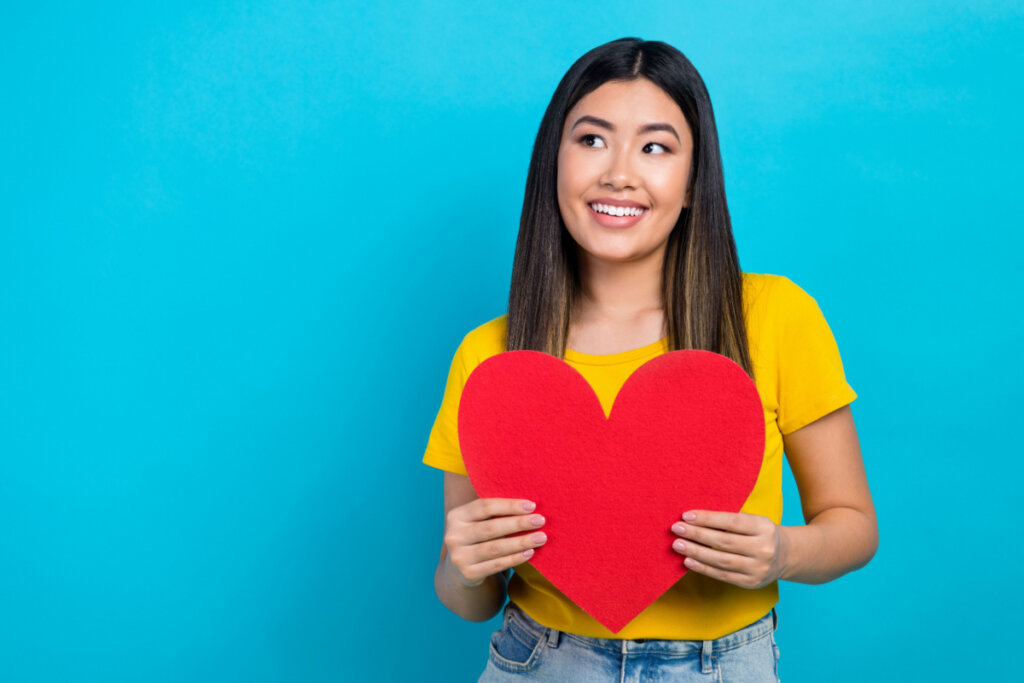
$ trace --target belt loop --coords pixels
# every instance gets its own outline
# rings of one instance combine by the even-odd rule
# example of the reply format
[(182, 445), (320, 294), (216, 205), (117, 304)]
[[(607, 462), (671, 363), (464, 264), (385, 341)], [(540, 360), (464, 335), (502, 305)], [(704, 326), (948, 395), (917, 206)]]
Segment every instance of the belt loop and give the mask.
[(702, 673), (706, 674), (713, 673), (712, 660), (712, 640), (704, 640), (701, 649), (701, 657)]
[(548, 628), (547, 639), (547, 646), (553, 648), (557, 648), (559, 644), (560, 636), (560, 631), (556, 629), (552, 628)]

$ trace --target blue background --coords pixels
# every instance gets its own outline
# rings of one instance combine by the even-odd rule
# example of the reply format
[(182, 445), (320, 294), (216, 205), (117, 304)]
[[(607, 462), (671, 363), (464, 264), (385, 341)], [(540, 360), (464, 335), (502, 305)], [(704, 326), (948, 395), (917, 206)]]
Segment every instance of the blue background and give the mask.
[[(645, 2), (475, 3), (6, 3), (0, 15), (0, 605), (0, 679), (7, 681), (200, 681), (473, 680), (485, 664), (491, 624), (470, 624), (444, 610), (431, 588), (443, 522), (441, 474), (419, 463), (453, 351), (465, 331), (503, 312), (527, 164), (542, 112), (564, 70), (587, 49), (627, 34), (670, 42), (688, 54), (706, 80), (717, 114), (731, 212), (744, 270), (785, 274), (817, 298), (837, 338), (850, 382), (860, 395), (853, 408), (880, 520), (881, 549), (870, 566), (822, 587), (783, 583), (778, 637), (784, 681), (983, 680), (1012, 670), (1008, 651), (1021, 609), (1019, 522), (1020, 297), (1023, 10), (1012, 3)], [(795, 486), (787, 473), (785, 522), (802, 524)]]

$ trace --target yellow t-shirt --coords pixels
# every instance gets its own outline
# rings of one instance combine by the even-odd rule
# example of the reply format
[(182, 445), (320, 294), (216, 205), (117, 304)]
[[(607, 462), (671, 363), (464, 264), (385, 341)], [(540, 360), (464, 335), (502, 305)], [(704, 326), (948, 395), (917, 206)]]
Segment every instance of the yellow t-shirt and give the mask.
[[(831, 332), (815, 300), (786, 277), (746, 272), (743, 276), (744, 309), (756, 385), (763, 405), (766, 437), (763, 464), (754, 488), (741, 510), (781, 523), (783, 437), (856, 399), (856, 394), (846, 381), (838, 349)], [(768, 613), (778, 600), (777, 582), (753, 591), (690, 571), (618, 633), (614, 634), (569, 600), (528, 562), (517, 566), (508, 586), (509, 598), (540, 624), (566, 632), (601, 638), (710, 640), (742, 628)], [(457, 416), (462, 387), (472, 370), (484, 360), (505, 350), (506, 315), (468, 332), (454, 355), (441, 405), (422, 461), (435, 468), (466, 475), (458, 443)], [(668, 351), (667, 338), (647, 346), (617, 354), (593, 355), (567, 350), (564, 360), (588, 381), (608, 415), (616, 394), (632, 372), (651, 359)]]

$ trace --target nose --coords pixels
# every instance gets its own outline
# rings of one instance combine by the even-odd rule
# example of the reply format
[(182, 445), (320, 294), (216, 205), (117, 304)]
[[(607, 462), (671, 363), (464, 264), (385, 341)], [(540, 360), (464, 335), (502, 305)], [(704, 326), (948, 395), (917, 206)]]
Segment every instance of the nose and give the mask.
[(615, 153), (609, 156), (608, 165), (600, 179), (602, 185), (613, 190), (636, 189), (638, 182), (629, 149), (621, 146)]

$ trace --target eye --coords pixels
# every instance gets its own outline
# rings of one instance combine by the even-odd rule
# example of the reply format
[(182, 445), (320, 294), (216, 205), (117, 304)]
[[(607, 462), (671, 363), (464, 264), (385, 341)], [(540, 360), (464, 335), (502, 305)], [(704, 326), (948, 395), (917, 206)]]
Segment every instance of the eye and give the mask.
[(601, 148), (605, 146), (604, 141), (598, 136), (594, 134), (584, 134), (579, 139), (582, 144), (589, 147)]
[[(661, 144), (652, 142), (645, 145), (643, 149), (645, 153), (663, 154), (669, 152), (668, 148)], [(657, 148), (657, 151), (655, 151), (651, 148)]]

